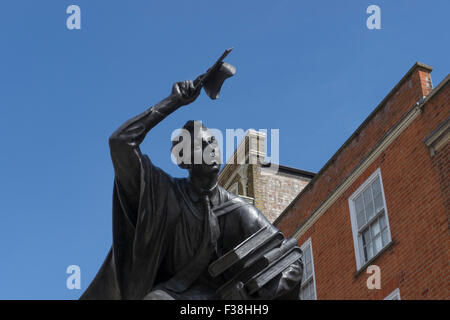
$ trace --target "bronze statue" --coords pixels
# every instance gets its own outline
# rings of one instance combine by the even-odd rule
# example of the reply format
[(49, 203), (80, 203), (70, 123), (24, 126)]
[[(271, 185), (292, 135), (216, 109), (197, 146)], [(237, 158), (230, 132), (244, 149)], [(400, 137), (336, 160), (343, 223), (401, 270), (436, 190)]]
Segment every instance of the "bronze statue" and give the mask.
[[(113, 196), (113, 245), (101, 268), (81, 299), (140, 299), (159, 300), (182, 299), (220, 299), (216, 290), (227, 282), (232, 275), (222, 274), (213, 278), (208, 272), (208, 265), (263, 228), (272, 233), (278, 233), (277, 229), (253, 206), (218, 185), (218, 176), (220, 168), (220, 151), (214, 138), (206, 127), (194, 131), (196, 121), (188, 121), (184, 127), (194, 139), (191, 145), (191, 162), (178, 164), (189, 171), (189, 178), (173, 178), (153, 164), (147, 155), (142, 154), (139, 146), (149, 131), (174, 111), (195, 101), (203, 87), (212, 100), (217, 98), (224, 80), (235, 73), (234, 67), (223, 62), (226, 52), (215, 65), (195, 80), (175, 83), (169, 96), (138, 116), (129, 120), (113, 133), (109, 140), (110, 150), (115, 173)], [(300, 258), (259, 290), (251, 295), (243, 291), (240, 296), (244, 299), (297, 299), (303, 269)], [(208, 147), (213, 161), (203, 161), (203, 152)], [(200, 164), (193, 161), (196, 156), (200, 156)]]

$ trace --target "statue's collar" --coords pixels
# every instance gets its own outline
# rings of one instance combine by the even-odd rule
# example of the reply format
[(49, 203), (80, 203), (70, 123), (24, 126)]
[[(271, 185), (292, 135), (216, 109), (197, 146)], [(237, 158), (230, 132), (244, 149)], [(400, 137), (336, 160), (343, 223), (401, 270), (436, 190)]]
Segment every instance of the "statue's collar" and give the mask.
[(213, 205), (214, 206), (218, 205), (220, 201), (219, 200), (219, 193), (218, 183), (216, 183), (216, 185), (210, 189), (204, 189), (200, 188), (191, 182), (191, 181), (188, 177), (187, 182), (187, 193), (188, 193), (191, 200), (195, 203), (202, 199), (201, 198), (202, 194), (206, 192), (206, 193), (210, 194), (210, 200)]

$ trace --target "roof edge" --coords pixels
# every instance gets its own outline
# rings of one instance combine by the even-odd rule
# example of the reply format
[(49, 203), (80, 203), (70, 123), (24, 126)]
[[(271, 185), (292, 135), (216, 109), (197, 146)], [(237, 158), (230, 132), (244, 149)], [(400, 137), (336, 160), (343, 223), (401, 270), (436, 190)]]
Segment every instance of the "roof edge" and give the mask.
[[(273, 223), (274, 225), (279, 222), (294, 204), (298, 200), (302, 194), (311, 188), (311, 187), (316, 181), (323, 173), (335, 160), (345, 147), (347, 147), (351, 142), (372, 119), (384, 106), (388, 100), (392, 97), (417, 68), (424, 69), (429, 72), (432, 72), (433, 67), (420, 62), (416, 62), (406, 73), (396, 85), (389, 92), (377, 106), (366, 118), (361, 124), (333, 155), (325, 164), (315, 175), (314, 177), (305, 187), (291, 202), (275, 220)], [(437, 89), (442, 87), (442, 82), (448, 79), (446, 78), (434, 89), (429, 94), (427, 97), (435, 93)]]

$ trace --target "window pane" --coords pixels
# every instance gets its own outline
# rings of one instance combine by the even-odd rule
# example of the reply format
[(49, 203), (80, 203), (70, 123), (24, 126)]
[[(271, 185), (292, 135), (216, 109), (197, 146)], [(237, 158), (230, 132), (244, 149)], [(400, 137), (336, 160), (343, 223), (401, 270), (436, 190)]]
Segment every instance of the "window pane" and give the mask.
[(307, 286), (306, 295), (307, 299), (310, 299), (312, 287), (311, 284), (311, 282), (309, 282)]
[(308, 298), (309, 300), (313, 300), (315, 297), (314, 298), (315, 294), (315, 290), (313, 282), (313, 280), (311, 280), (309, 287), (309, 294)]
[(363, 260), (367, 261), (369, 258), (369, 250), (368, 246), (371, 245), (371, 241), (370, 228), (367, 228), (363, 233), (362, 240), (363, 244), (362, 249), (363, 253), (362, 256)]
[(376, 195), (374, 200), (375, 210), (376, 213), (380, 212), (384, 207), (382, 196), (383, 195), (379, 194), (377, 195)]
[(315, 299), (315, 290), (313, 272), (314, 272), (313, 268), (314, 268), (312, 260), (312, 248), (309, 244), (303, 247), (304, 270), (303, 275), (300, 293), (299, 296), (302, 300), (306, 300)]
[(381, 230), (380, 229), (379, 219), (375, 220), (371, 225), (370, 228), (372, 233), (370, 234), (372, 234), (372, 238), (374, 238), (379, 234)]
[(364, 247), (362, 236), (359, 236), (358, 239), (359, 255), (363, 261), (364, 260), (366, 259), (365, 256), (366, 258), (365, 251), (365, 245)]
[(311, 300), (315, 299), (314, 298), (314, 289), (312, 283), (310, 287), (309, 295), (308, 299)]
[(305, 266), (305, 270), (304, 275), (306, 280), (311, 274), (312, 272), (312, 265), (310, 260)]
[(375, 197), (377, 195), (381, 193), (381, 189), (380, 178), (377, 177), (372, 183), (373, 196)]
[(362, 226), (364, 226), (366, 222), (365, 220), (365, 216), (364, 209), (362, 211), (358, 212), (357, 213), (357, 226), (359, 230)]
[(362, 196), (359, 196), (355, 201), (355, 205), (357, 221), (358, 229), (366, 223), (365, 215), (364, 210), (364, 205)]
[(363, 245), (367, 246), (371, 241), (370, 231), (368, 227), (363, 233)]
[(380, 226), (382, 230), (386, 228), (386, 218), (384, 214), (383, 214), (379, 217), (380, 225)]
[(304, 265), (303, 280), (306, 281), (307, 281), (310, 276), (311, 276), (313, 271), (311, 251), (311, 246), (307, 246), (303, 251), (304, 257), (303, 261)]
[(366, 215), (366, 219), (368, 220), (372, 217), (374, 216), (374, 207), (373, 203), (372, 196), (371, 188), (369, 188), (363, 192), (364, 202)]
[(305, 264), (310, 261), (311, 261), (311, 251), (309, 245), (306, 249), (305, 247), (304, 254), (304, 262)]
[(372, 258), (374, 254), (373, 255), (373, 250), (372, 243), (370, 243), (366, 248), (367, 253), (366, 253), (367, 255), (367, 259), (365, 260), (368, 260)]
[(301, 292), (301, 296), (302, 300), (308, 300), (313, 299), (314, 293), (313, 283), (312, 280), (310, 281), (302, 287)]
[(377, 176), (377, 179), (373, 182), (371, 186), (372, 188), (374, 200), (375, 212), (377, 213), (384, 207), (382, 195), (381, 190), (380, 180)]
[(375, 198), (378, 194), (381, 194), (381, 188), (380, 181), (379, 177), (377, 177), (372, 184), (373, 194)]
[(376, 238), (375, 237), (373, 242), (374, 244), (374, 255), (379, 252), (382, 248), (382, 242), (381, 235), (378, 235)]
[[(371, 239), (370, 228), (367, 228), (363, 233), (362, 239), (363, 245), (363, 258), (366, 262), (369, 258), (370, 260), (371, 252), (371, 244), (372, 240)], [(369, 247), (370, 245), (370, 249)]]
[(389, 241), (389, 238), (388, 229), (384, 229), (384, 231), (382, 233), (382, 241), (383, 247), (387, 245)]

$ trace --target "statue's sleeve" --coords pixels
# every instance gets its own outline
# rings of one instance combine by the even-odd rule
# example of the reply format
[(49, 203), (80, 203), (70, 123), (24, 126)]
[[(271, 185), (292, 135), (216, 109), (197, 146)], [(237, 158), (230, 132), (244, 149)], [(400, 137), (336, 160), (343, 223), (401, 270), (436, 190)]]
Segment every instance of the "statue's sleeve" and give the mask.
[(154, 166), (148, 157), (142, 154), (139, 146), (150, 129), (165, 117), (163, 113), (157, 111), (156, 106), (126, 122), (112, 134), (109, 140), (110, 151), (115, 174), (113, 197), (113, 245), (103, 265), (81, 299), (140, 299), (148, 289), (153, 286), (164, 251), (164, 245), (163, 236), (167, 218), (165, 214), (159, 214), (167, 201), (167, 196), (171, 188), (170, 177), (162, 170)]
[[(112, 134), (109, 140), (110, 152), (115, 174), (115, 186), (122, 196), (120, 200), (125, 208), (130, 208), (126, 211), (131, 224), (136, 225), (141, 190), (141, 171), (143, 160), (143, 156), (139, 147), (148, 132), (159, 122), (166, 116), (159, 112), (153, 107), (134, 118), (127, 121), (118, 129)], [(149, 162), (152, 167), (154, 166)]]
[[(147, 156), (142, 154), (139, 147), (148, 132), (169, 114), (176, 110), (180, 105), (170, 96), (141, 114), (127, 121), (110, 136), (109, 143), (111, 156), (115, 174), (113, 197), (113, 245), (105, 261), (94, 279), (80, 299), (140, 299), (155, 283), (159, 267), (164, 256), (165, 249), (164, 236), (167, 227), (173, 220), (165, 209), (168, 202), (173, 202), (173, 186), (171, 177), (162, 170), (155, 167)], [(171, 201), (167, 195), (172, 195)]]

